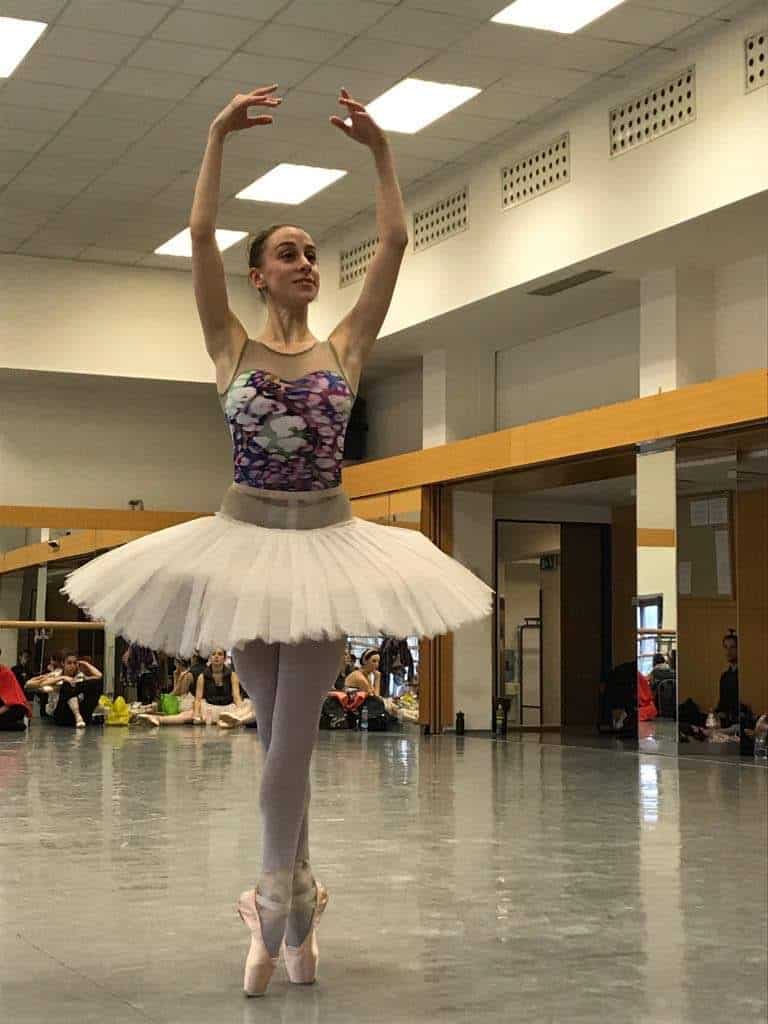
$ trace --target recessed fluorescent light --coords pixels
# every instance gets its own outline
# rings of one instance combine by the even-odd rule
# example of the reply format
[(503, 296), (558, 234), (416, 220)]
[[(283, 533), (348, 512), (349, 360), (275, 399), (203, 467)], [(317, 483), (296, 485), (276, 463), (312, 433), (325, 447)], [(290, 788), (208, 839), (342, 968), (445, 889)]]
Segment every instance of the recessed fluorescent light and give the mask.
[(48, 23), (7, 17), (0, 17), (0, 78), (9, 77), (18, 65), (24, 58), (46, 28)]
[(383, 130), (411, 134), (415, 133), (475, 97), (481, 90), (477, 88), (410, 78), (406, 78), (367, 105), (366, 109)]
[[(161, 255), (191, 257), (192, 253), (191, 231), (187, 228), (182, 231), (154, 250), (156, 254)], [(220, 252), (226, 250), (247, 236), (247, 232), (221, 229), (216, 229), (215, 234), (216, 241)]]
[(347, 174), (345, 170), (281, 163), (238, 193), (235, 198), (247, 200), (298, 205)]
[(541, 29), (562, 33), (574, 33), (622, 3), (626, 0), (517, 0), (498, 13), (491, 20), (498, 23)]

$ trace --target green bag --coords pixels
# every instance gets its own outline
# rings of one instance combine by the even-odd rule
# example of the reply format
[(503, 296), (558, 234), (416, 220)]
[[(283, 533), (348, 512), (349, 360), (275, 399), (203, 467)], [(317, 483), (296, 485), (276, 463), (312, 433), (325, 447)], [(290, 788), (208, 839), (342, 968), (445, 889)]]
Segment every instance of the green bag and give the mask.
[(160, 705), (159, 709), (162, 714), (167, 715), (175, 715), (179, 713), (181, 709), (180, 700), (178, 696), (163, 692), (160, 696)]

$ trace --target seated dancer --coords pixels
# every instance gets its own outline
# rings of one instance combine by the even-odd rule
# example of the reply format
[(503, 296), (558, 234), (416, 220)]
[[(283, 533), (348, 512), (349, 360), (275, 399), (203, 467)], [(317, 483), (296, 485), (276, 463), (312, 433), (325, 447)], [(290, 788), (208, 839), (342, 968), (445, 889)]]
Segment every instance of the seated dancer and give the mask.
[(9, 667), (0, 664), (0, 731), (25, 731), (32, 713), (23, 691), (15, 675)]
[(54, 681), (59, 684), (53, 711), (53, 720), (58, 725), (67, 727), (84, 728), (89, 724), (103, 690), (103, 674), (86, 660), (78, 658), (76, 653), (66, 650), (62, 655), (63, 668), (60, 677), (54, 677)]
[[(212, 651), (210, 660), (211, 664), (198, 674), (194, 687), (194, 697), (191, 696), (191, 672), (181, 673), (176, 683), (175, 689), (187, 688), (187, 694), (182, 697), (182, 711), (175, 715), (159, 715), (148, 713), (138, 715), (136, 721), (142, 724), (156, 726), (215, 723), (225, 728), (231, 728), (233, 723), (244, 724), (254, 716), (250, 700), (243, 700), (238, 675), (226, 665), (226, 651), (219, 647)], [(225, 712), (229, 717), (226, 722), (220, 721)]]

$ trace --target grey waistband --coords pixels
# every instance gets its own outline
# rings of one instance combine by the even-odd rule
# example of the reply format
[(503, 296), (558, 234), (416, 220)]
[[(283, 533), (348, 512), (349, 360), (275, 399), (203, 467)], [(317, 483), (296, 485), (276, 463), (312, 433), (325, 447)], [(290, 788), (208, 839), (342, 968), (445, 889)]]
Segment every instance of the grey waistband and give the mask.
[(219, 513), (232, 519), (268, 528), (305, 530), (325, 527), (345, 522), (353, 518), (349, 499), (341, 487), (320, 491), (299, 492), (267, 491), (233, 483), (224, 495)]

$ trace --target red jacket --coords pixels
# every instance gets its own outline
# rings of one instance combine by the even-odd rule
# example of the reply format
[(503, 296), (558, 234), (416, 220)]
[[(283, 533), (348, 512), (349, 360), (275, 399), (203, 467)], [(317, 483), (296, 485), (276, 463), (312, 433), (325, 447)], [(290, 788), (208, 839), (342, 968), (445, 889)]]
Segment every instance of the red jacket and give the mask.
[(27, 717), (31, 717), (31, 709), (22, 689), (11, 669), (6, 666), (0, 665), (0, 700), (6, 705), (10, 707), (15, 706), (22, 706), (25, 710)]

